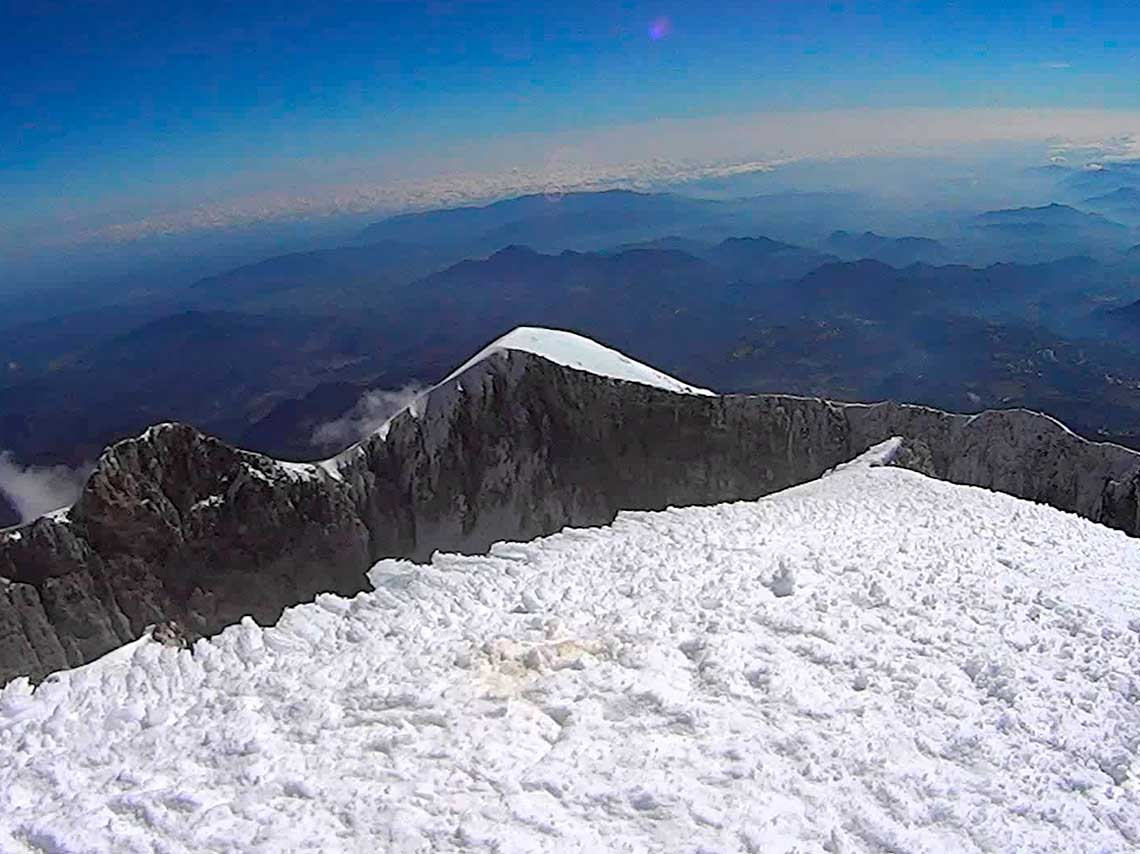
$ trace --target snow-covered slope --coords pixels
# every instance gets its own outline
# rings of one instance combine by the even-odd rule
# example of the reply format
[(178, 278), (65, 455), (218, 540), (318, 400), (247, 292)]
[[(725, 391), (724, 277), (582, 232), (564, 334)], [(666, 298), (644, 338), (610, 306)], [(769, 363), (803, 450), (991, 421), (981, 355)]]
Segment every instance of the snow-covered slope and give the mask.
[(244, 622), (188, 653), (146, 642), (124, 656), (53, 676), (33, 694), (22, 679), (0, 693), (0, 849), (44, 851), (483, 851), (516, 852), (679, 851), (819, 852), (1130, 851), (1140, 844), (1140, 650), (1140, 542), (1045, 506), (872, 463), (891, 446), (816, 481), (753, 502), (651, 513), (622, 513), (613, 525), (496, 547), (488, 557), (437, 556), (429, 567), (383, 560), (370, 573), (376, 590), (348, 600), (330, 596), (289, 610), (275, 629)]
[(528, 352), (564, 366), (610, 378), (652, 386), (678, 393), (712, 395), (712, 391), (690, 385), (587, 338), (567, 331), (535, 327), (518, 327), (490, 344), (447, 377), (441, 384), (446, 383), (495, 353), (514, 351)]

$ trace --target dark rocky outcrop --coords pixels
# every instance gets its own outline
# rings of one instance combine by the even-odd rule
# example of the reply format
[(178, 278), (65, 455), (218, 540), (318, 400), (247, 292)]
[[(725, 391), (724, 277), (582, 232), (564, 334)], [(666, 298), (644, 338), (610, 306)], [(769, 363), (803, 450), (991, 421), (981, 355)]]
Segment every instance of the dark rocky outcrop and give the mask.
[(249, 614), (263, 624), (275, 620), (284, 608), (328, 590), (348, 595), (365, 587), (364, 570), (378, 557), (426, 558), (435, 550), (479, 552), (501, 539), (527, 539), (571, 526), (607, 524), (617, 511), (750, 499), (811, 479), (887, 437), (905, 437), (898, 463), (953, 481), (997, 489), (1066, 509), (1134, 534), (1140, 533), (1140, 453), (1086, 441), (1045, 416), (1017, 410), (964, 416), (897, 404), (851, 405), (776, 395), (711, 396), (679, 394), (572, 370), (523, 352), (497, 352), (437, 388), (375, 436), (326, 465), (288, 465), (232, 448), (183, 425), (161, 425), (107, 450), (73, 509), (0, 534), (0, 683), (20, 674), (39, 679), (52, 671), (89, 661), (163, 621), (175, 621), (188, 637), (209, 635)]
[(268, 458), (235, 450), (182, 424), (153, 427), (139, 438), (118, 443), (105, 452), (75, 505), (65, 514), (53, 514), (0, 536), (0, 603), (0, 681), (25, 673), (37, 679), (52, 670), (86, 662), (140, 635), (145, 626), (174, 618), (195, 634), (209, 634), (249, 613), (262, 622), (277, 619), (284, 605), (309, 599), (321, 591), (355, 592), (360, 589), (359, 569), (368, 559), (368, 536), (344, 490), (328, 489), (319, 478), (294, 474)]

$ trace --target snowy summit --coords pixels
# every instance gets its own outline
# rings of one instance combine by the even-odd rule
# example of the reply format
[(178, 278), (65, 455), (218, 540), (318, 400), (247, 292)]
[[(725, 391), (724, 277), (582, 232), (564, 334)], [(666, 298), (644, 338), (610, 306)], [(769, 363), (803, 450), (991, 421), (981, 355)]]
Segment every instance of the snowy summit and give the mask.
[[(497, 354), (519, 352), (537, 356), (561, 366), (611, 379), (655, 387), (674, 393), (713, 396), (715, 392), (686, 383), (583, 336), (563, 330), (525, 326), (517, 327), (489, 344), (439, 382), (416, 397), (377, 428), (375, 434), (386, 439), (392, 421), (402, 413), (410, 411), (418, 416), (427, 409), (427, 402), (436, 391), (447, 387), (480, 363)], [(333, 476), (339, 477), (338, 463), (356, 453), (359, 443), (329, 459), (314, 464)], [(303, 464), (308, 470), (313, 471), (312, 465)]]
[(272, 629), (246, 622), (187, 652), (146, 640), (32, 689), (20, 679), (0, 693), (0, 850), (101, 852), (462, 851), (533, 852), (660, 851), (832, 852), (1129, 851), (1140, 845), (1140, 649), (1140, 544), (1120, 533), (1044, 506), (882, 465), (889, 444), (819, 480), (752, 502), (658, 512), (623, 513), (611, 527), (564, 532), (529, 544), (499, 544), (486, 558), (437, 555), (427, 567), (386, 559), (371, 569), (374, 592), (297, 606)]
[(529, 353), (566, 367), (618, 380), (652, 386), (676, 393), (714, 395), (712, 391), (690, 385), (587, 338), (567, 331), (536, 327), (517, 327), (482, 350), (448, 376), (441, 384), (445, 384), (495, 353), (517, 351)]

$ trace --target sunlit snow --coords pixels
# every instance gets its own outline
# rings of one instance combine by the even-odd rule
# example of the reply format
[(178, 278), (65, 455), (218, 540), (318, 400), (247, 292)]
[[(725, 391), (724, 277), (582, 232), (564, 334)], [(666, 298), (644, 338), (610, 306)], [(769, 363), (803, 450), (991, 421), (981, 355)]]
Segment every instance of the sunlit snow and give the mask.
[(652, 386), (679, 393), (710, 395), (714, 392), (685, 383), (585, 337), (565, 331), (538, 327), (518, 327), (487, 346), (445, 379), (444, 383), (461, 374), (474, 365), (497, 352), (521, 351), (533, 354), (564, 366), (606, 377)]
[(275, 629), (244, 623), (187, 653), (144, 640), (89, 666), (53, 677), (33, 693), (22, 680), (0, 694), (0, 850), (121, 852), (184, 851), (810, 852), (1129, 851), (1140, 845), (1140, 649), (1140, 542), (1074, 516), (992, 492), (935, 481), (905, 470), (870, 466), (873, 456), (816, 481), (754, 502), (651, 513), (623, 513), (611, 527), (569, 531), (528, 544), (499, 544), (488, 557), (437, 556), (429, 567), (382, 560), (370, 573), (376, 590), (348, 600), (330, 596), (290, 610)]

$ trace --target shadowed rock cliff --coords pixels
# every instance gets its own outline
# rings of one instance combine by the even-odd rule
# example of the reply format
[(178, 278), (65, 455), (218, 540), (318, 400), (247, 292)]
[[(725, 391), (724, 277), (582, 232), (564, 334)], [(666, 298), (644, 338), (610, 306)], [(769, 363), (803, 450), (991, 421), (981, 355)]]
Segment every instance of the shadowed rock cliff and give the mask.
[(1066, 509), (1137, 535), (1140, 455), (1119, 447), (1087, 442), (1047, 417), (1019, 410), (964, 416), (899, 404), (853, 405), (775, 395), (725, 396), (679, 393), (568, 368), (528, 352), (495, 351), (438, 386), (364, 443), (323, 464), (286, 464), (231, 448), (184, 425), (162, 425), (107, 449), (74, 508), (0, 534), (0, 683), (22, 674), (39, 680), (52, 671), (91, 660), (140, 634), (147, 625), (176, 619), (191, 636), (211, 634), (249, 614), (262, 623), (273, 622), (285, 608), (327, 590), (348, 595), (365, 587), (364, 569), (381, 556), (427, 559), (434, 550), (477, 552), (502, 539), (528, 539), (570, 526), (604, 525), (619, 511), (755, 498), (813, 478), (891, 435), (905, 437), (898, 463), (960, 483), (989, 487)]

